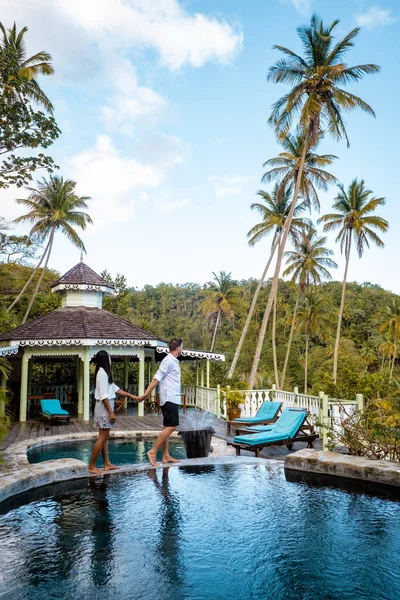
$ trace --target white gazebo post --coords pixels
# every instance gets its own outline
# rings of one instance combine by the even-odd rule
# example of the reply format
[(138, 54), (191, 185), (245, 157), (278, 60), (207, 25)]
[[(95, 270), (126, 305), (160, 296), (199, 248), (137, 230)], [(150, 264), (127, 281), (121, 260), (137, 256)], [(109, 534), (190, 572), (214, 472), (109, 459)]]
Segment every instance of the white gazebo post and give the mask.
[(25, 350), (22, 356), (21, 375), (20, 401), (20, 421), (25, 422), (27, 418), (27, 396), (28, 374), (28, 369), (29, 357)]
[(196, 372), (195, 391), (195, 406), (197, 406), (198, 398), (199, 377), (199, 371), (198, 358), (196, 358)]
[(210, 408), (210, 389), (209, 391), (210, 385), (210, 361), (207, 357), (206, 364), (206, 375), (207, 399), (207, 403), (206, 408), (208, 412)]
[[(123, 371), (124, 379), (124, 384), (123, 382), (124, 387), (123, 389), (128, 392), (128, 386), (129, 366), (129, 358), (128, 356), (124, 356), (124, 373)], [(128, 398), (126, 397), (125, 396), (124, 405), (124, 409), (127, 409), (128, 402)]]
[(83, 413), (83, 399), (84, 391), (83, 368), (83, 363), (80, 357), (78, 357), (77, 365), (78, 373), (78, 416), (82, 417)]
[[(145, 365), (145, 353), (144, 348), (141, 348), (139, 356), (139, 369), (138, 392), (138, 396), (140, 396), (144, 393), (145, 389), (144, 385)], [(138, 416), (144, 416), (144, 403), (139, 401), (138, 406)]]
[(83, 421), (89, 421), (90, 395), (90, 370), (89, 366), (90, 364), (89, 349), (86, 347), (84, 350), (83, 380)]

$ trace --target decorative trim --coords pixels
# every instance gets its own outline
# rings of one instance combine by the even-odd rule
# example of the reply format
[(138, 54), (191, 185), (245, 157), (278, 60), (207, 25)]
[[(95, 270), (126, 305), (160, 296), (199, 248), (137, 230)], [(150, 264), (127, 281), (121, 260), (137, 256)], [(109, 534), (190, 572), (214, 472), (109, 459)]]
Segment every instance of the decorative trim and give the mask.
[[(191, 358), (208, 359), (214, 361), (218, 361), (225, 362), (225, 354), (219, 354), (203, 351), (190, 350), (184, 349), (182, 352), (182, 356), (184, 357), (186, 356)], [(169, 347), (157, 346), (156, 350), (160, 353), (169, 354)]]
[(108, 286), (88, 284), (59, 284), (52, 288), (52, 292), (71, 291), (76, 292), (80, 291), (101, 292), (105, 294), (114, 294), (116, 293), (112, 287)]
[(56, 356), (71, 357), (76, 356), (80, 358), (80, 360), (84, 361), (84, 352), (77, 348), (65, 349), (59, 348), (61, 349), (41, 350), (28, 350), (30, 351), (25, 350), (24, 354), (29, 361), (33, 357), (58, 357)]
[(17, 354), (19, 349), (18, 345), (14, 345), (16, 346), (12, 346), (4, 347), (0, 348), (0, 356), (4, 357), (5, 356), (13, 355)]
[(157, 347), (157, 340), (143, 340), (103, 339), (45, 339), (43, 340), (17, 340), (12, 342), (13, 345), (18, 345), (22, 347), (56, 347), (85, 346), (113, 346), (125, 348), (129, 348), (133, 346), (143, 347), (144, 346)]

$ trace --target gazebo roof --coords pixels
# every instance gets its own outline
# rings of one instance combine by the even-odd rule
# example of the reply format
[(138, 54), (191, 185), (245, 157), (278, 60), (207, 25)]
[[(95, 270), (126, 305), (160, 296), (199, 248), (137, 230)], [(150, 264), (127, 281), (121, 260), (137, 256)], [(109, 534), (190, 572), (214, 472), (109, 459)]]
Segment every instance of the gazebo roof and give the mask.
[(140, 342), (149, 341), (149, 342), (164, 341), (153, 334), (109, 312), (99, 308), (80, 307), (65, 307), (45, 314), (30, 322), (24, 324), (0, 335), (0, 341), (35, 341), (44, 343), (53, 340), (68, 340), (69, 344), (75, 341), (78, 345), (81, 340), (93, 340), (111, 343), (126, 340), (136, 340)]
[(65, 286), (78, 285), (83, 285), (99, 287), (106, 287), (112, 290), (114, 289), (112, 285), (94, 271), (84, 263), (80, 262), (72, 268), (55, 282), (51, 287), (60, 289)]

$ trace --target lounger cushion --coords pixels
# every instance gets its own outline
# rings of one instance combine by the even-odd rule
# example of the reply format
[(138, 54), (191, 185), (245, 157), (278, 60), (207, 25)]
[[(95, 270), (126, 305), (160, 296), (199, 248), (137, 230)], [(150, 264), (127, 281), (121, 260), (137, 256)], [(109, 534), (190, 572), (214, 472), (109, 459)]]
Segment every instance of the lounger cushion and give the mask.
[(57, 399), (51, 399), (49, 400), (40, 400), (41, 404), (42, 412), (47, 415), (54, 416), (70, 416), (68, 412), (61, 408), (60, 401)]
[(267, 444), (272, 442), (288, 440), (296, 436), (304, 420), (306, 412), (304, 411), (285, 411), (274, 425), (271, 431), (236, 436), (233, 441), (234, 443), (243, 444), (251, 446), (258, 445)]
[(263, 403), (254, 417), (243, 418), (239, 418), (235, 419), (235, 422), (240, 423), (259, 423), (260, 421), (264, 421), (273, 419), (277, 414), (281, 406), (281, 402), (275, 402), (265, 401)]
[(259, 433), (264, 432), (272, 431), (273, 427), (273, 424), (269, 424), (271, 425), (262, 425), (252, 426), (247, 428), (249, 432)]

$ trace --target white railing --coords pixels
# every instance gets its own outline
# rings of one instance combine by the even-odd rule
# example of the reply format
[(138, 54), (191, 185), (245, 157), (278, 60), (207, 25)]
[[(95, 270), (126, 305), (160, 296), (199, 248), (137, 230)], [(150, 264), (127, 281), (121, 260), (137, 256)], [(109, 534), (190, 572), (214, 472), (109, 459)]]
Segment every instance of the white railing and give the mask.
[[(30, 393), (29, 395), (35, 396), (39, 396), (44, 394), (52, 392), (54, 394), (54, 398), (59, 399), (61, 403), (68, 403), (68, 395), (72, 392), (76, 391), (74, 385), (63, 384), (65, 385), (37, 385), (31, 386)], [(127, 392), (128, 391), (134, 395), (138, 395), (138, 388), (137, 384), (129, 384)], [(95, 390), (91, 390), (92, 393)], [(130, 400), (128, 398), (128, 403)]]

